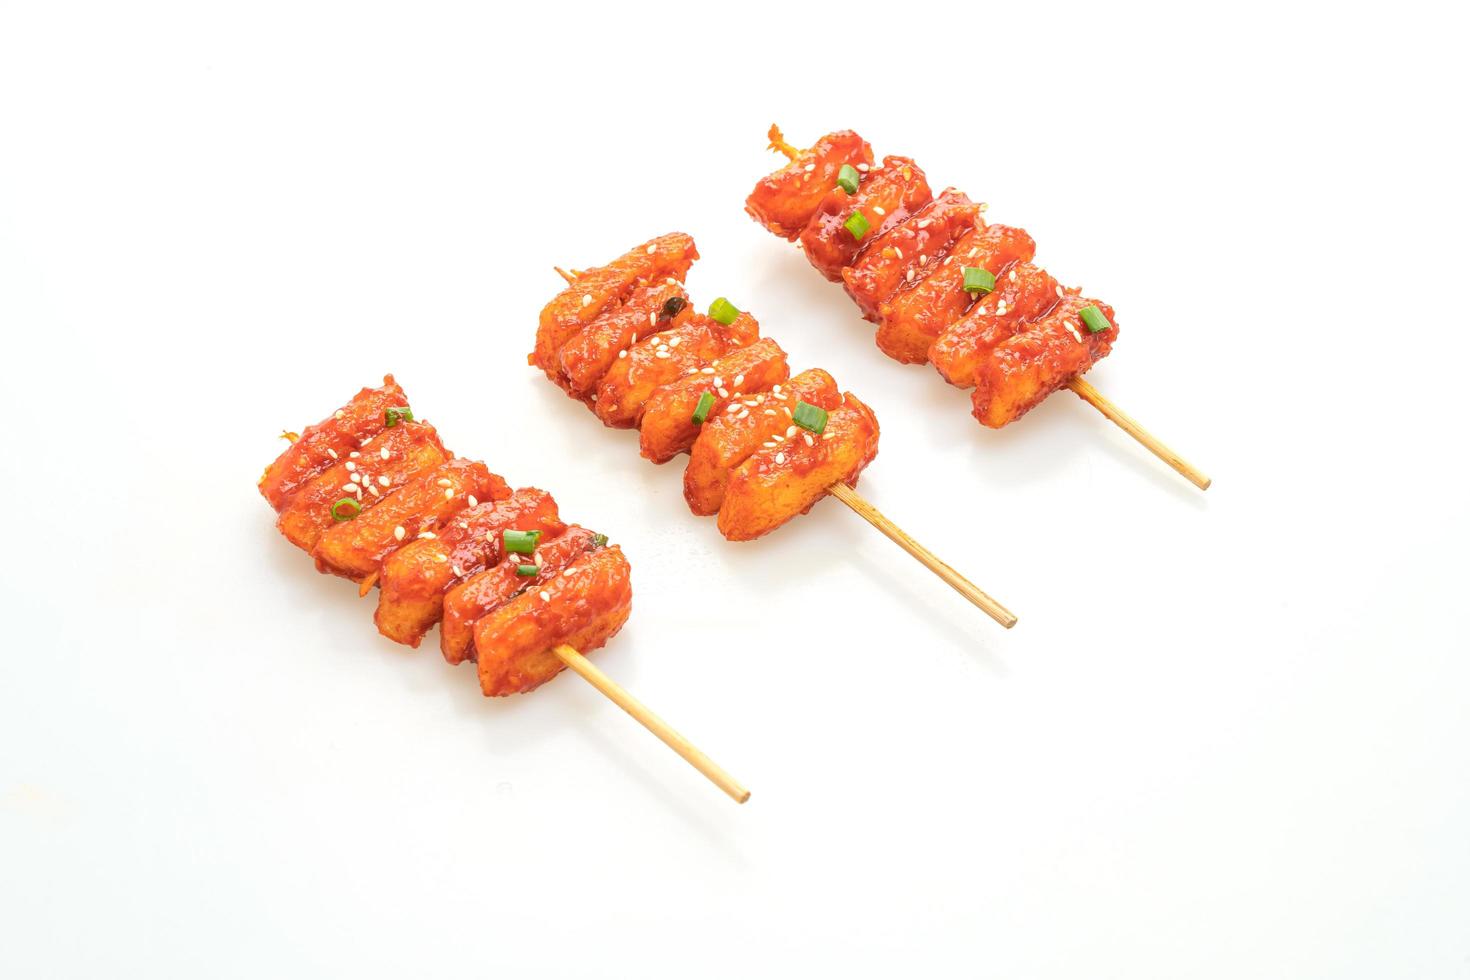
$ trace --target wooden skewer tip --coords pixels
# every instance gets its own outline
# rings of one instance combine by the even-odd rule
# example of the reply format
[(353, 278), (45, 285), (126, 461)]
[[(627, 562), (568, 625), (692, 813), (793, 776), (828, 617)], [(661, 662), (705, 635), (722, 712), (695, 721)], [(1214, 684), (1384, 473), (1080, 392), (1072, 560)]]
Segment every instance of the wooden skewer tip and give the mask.
[(1186, 461), (1161, 441), (1155, 437), (1098, 391), (1091, 383), (1080, 377), (1074, 377), (1065, 385), (1072, 391), (1203, 492), (1212, 485), (1212, 479)]

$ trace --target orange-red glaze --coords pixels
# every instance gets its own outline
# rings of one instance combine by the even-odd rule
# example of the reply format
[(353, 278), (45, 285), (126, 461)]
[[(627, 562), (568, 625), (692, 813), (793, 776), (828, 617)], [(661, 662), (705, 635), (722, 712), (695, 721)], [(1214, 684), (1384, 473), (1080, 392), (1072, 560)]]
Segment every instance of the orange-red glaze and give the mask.
[[(800, 237), (800, 242), (811, 264), (830, 281), (842, 282), (842, 268), (851, 264), (865, 244), (872, 242), (932, 199), (932, 193), (923, 172), (912, 160), (902, 157), (888, 156), (862, 177), (855, 194), (850, 195), (841, 186), (834, 186), (824, 197)], [(871, 227), (861, 238), (855, 238), (845, 225), (855, 212), (861, 212)]]
[(665, 280), (635, 289), (626, 304), (604, 313), (571, 338), (559, 351), (558, 358), (568, 392), (578, 398), (585, 398), (594, 392), (598, 382), (616, 360), (619, 353), (640, 337), (645, 338), (683, 322), (689, 309), (687, 296), (681, 283)]
[(757, 402), (754, 406), (741, 405), (739, 410), (722, 412), (707, 419), (692, 447), (684, 478), (684, 496), (692, 512), (698, 515), (712, 515), (718, 512), (723, 502), (730, 472), (776, 434), (784, 434), (792, 424), (792, 411), (799, 400), (831, 411), (841, 403), (841, 396), (833, 377), (821, 369), (810, 369), (771, 389), (746, 400)]
[(409, 539), (385, 558), (380, 568), (378, 605), (374, 619), (380, 633), (392, 640), (417, 647), (426, 631), (441, 618), (444, 595), (451, 585), (499, 562), (504, 554), (502, 532), (506, 529), (539, 530), (548, 535), (560, 533), (564, 526), (559, 519), (556, 504), (547, 492), (533, 488), (524, 488), (498, 498), (477, 502), (430, 532), (435, 536)]
[(963, 269), (967, 267), (983, 268), (998, 277), (1014, 262), (1031, 260), (1036, 244), (1024, 230), (1002, 225), (991, 225), (983, 228), (972, 228), (956, 239), (944, 255), (938, 253), (921, 256), (923, 262), (912, 285), (901, 289), (879, 306), (879, 327), (876, 334), (877, 345), (889, 356), (904, 363), (925, 363), (929, 349), (942, 331), (960, 318), (974, 299), (963, 287)]
[[(440, 633), (441, 651), (447, 662), (455, 664), (474, 657), (474, 627), (479, 620), (523, 590), (550, 579), (573, 560), (596, 547), (594, 532), (571, 524), (562, 534), (542, 538), (533, 555), (512, 554), (507, 560), (474, 575), (450, 589), (445, 598)], [(535, 576), (520, 576), (516, 571), (521, 564), (535, 564), (539, 570)]]
[[(277, 527), (292, 544), (309, 552), (314, 549), (323, 533), (337, 525), (332, 513), (333, 504), (345, 498), (357, 501), (366, 513), (389, 496), (400, 485), (450, 458), (434, 429), (429, 423), (409, 422), (389, 427), (364, 444), (354, 458), (351, 453), (313, 479), (290, 498), (278, 517)], [(352, 480), (355, 474), (361, 482)]]
[(546, 682), (563, 669), (563, 663), (550, 649), (565, 643), (585, 654), (599, 648), (621, 628), (630, 613), (632, 594), (628, 565), (619, 547), (612, 546), (575, 560), (559, 573), (532, 587), (485, 615), (475, 626), (475, 649), (482, 692), (488, 697), (528, 692)]
[(728, 327), (706, 316), (693, 314), (681, 325), (649, 338), (642, 338), (628, 350), (627, 356), (618, 358), (598, 385), (593, 411), (606, 425), (619, 428), (634, 427), (640, 422), (644, 407), (656, 389), (702, 367), (733, 350), (752, 344), (759, 336), (758, 323), (748, 314), (742, 313)]
[[(1066, 295), (1049, 314), (993, 348), (981, 362), (975, 376), (976, 387), (972, 395), (973, 413), (982, 424), (998, 429), (1023, 415), (1072, 378), (1086, 371), (1110, 350), (1118, 332), (1112, 308), (1106, 304), (1076, 295)], [(1097, 305), (1109, 322), (1109, 328), (1096, 334), (1090, 333), (1077, 314), (1088, 305)]]
[(706, 425), (733, 405), (754, 408), (755, 394), (787, 380), (789, 373), (785, 352), (770, 338), (762, 338), (754, 343), (713, 361), (694, 374), (688, 374), (656, 390), (645, 405), (640, 424), (640, 451), (644, 457), (656, 463), (664, 463), (690, 448), (700, 433), (701, 425), (693, 421), (693, 415), (704, 394), (711, 394), (713, 401), (705, 420)]
[[(416, 477), (394, 490), (376, 506), (325, 531), (312, 552), (321, 570), (356, 579), (362, 578), (377, 570), (381, 561), (404, 541), (412, 540), (422, 531), (436, 531), (441, 523), (468, 506), (469, 498), (502, 499), (511, 493), (502, 478), (490, 472), (484, 463), (462, 459), (452, 459)], [(405, 528), (403, 537), (396, 534), (397, 527)]]
[(881, 305), (902, 288), (910, 285), (930, 268), (930, 259), (946, 252), (953, 241), (975, 226), (981, 210), (962, 193), (949, 189), (928, 205), (902, 221), (870, 244), (852, 265), (841, 272), (845, 288), (866, 319), (877, 321)]
[(728, 540), (750, 540), (771, 531), (800, 514), (804, 514), (838, 481), (852, 485), (878, 452), (879, 426), (871, 410), (850, 393), (843, 393), (843, 404), (829, 413), (824, 432), (818, 437), (799, 429), (789, 437), (768, 440), (731, 473), (717, 519), (719, 530)]
[(535, 348), (527, 361), (542, 369), (551, 380), (562, 385), (561, 367), (557, 354), (569, 339), (604, 312), (621, 304), (640, 282), (651, 282), (671, 277), (681, 281), (698, 255), (691, 237), (682, 233), (670, 233), (646, 242), (605, 266), (583, 271), (541, 311)]
[(746, 200), (746, 211), (775, 234), (793, 241), (800, 235), (828, 191), (835, 186), (838, 173), (842, 165), (849, 164), (862, 171), (874, 164), (871, 146), (854, 132), (844, 130), (823, 136), (811, 149), (800, 152), (790, 164), (760, 180)]
[(994, 291), (978, 300), (962, 318), (949, 326), (938, 338), (928, 352), (930, 361), (949, 384), (964, 388), (973, 386), (975, 373), (982, 359), (989, 351), (1021, 329), (1029, 321), (1040, 318), (1057, 303), (1064, 293), (1059, 283), (1043, 269), (1029, 262), (1019, 262), (999, 278)]
[(385, 429), (385, 411), (391, 407), (408, 407), (408, 401), (390, 373), (379, 388), (363, 388), (344, 406), (322, 421), (310, 426), (268, 467), (259, 484), (260, 492), (275, 510), (280, 511), (296, 492), (327, 469), (348, 458), (350, 453), (359, 450), (362, 444)]

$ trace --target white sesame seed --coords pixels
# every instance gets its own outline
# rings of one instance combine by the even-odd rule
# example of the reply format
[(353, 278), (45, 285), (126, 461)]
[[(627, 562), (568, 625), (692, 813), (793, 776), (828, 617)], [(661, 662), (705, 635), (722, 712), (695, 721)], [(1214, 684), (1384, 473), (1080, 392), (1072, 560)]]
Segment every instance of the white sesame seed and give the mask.
[(1002, 299), (997, 302), (996, 313), (998, 315), (1005, 315), (1007, 308), (1006, 300)]
[(712, 380), (712, 384), (716, 387), (722, 387), (724, 383), (722, 378), (716, 375)]
[(463, 577), (463, 572), (457, 564), (451, 565), (451, 570), (455, 577)]
[(655, 351), (655, 357), (661, 359), (666, 359), (671, 356), (670, 351), (666, 348), (660, 348)]
[(775, 463), (779, 465), (784, 464), (785, 460), (785, 454), (782, 452), (778, 452), (774, 458)]
[(705, 367), (701, 369), (701, 374), (712, 375), (716, 372), (713, 367)]
[(813, 437), (811, 433), (803, 433), (804, 440), (808, 446), (814, 446), (814, 441)]
[(671, 285), (678, 285), (679, 283), (677, 279), (673, 277), (666, 277), (666, 284)]
[(879, 216), (884, 216), (886, 212), (881, 206), (874, 205), (872, 209), (875, 214)]
[(448, 500), (452, 500), (455, 495), (454, 489), (451, 487), (445, 489), (445, 498)]
[(431, 531), (421, 531), (415, 536), (419, 539), (424, 539), (433, 540), (437, 538), (437, 535)]
[(782, 392), (782, 386), (778, 384), (772, 386), (771, 391), (774, 396), (780, 397)]
[(350, 482), (342, 485), (341, 490), (348, 492), (352, 492), (358, 488), (355, 484)]
[(467, 497), (468, 507), (475, 507), (479, 504), (477, 498), (473, 495), (468, 495)]
[(541, 599), (546, 602), (550, 602), (551, 597), (548, 591), (543, 590), (538, 593)]
[(618, 354), (618, 358), (621, 359), (628, 357), (628, 351), (625, 349), (621, 349)]
[(441, 487), (451, 487), (451, 481), (447, 478), (441, 478), (437, 481), (437, 485)]
[(894, 251), (898, 260), (903, 260), (903, 254), (901, 250), (895, 246)]
[(593, 297), (589, 294), (584, 294), (582, 301), (582, 306), (585, 307), (590, 306), (593, 301)]
[(630, 347), (636, 344), (638, 340), (638, 335), (635, 331), (631, 336), (629, 344)]
[(327, 451), (331, 458), (335, 460), (340, 458), (335, 450), (328, 448)]
[(733, 385), (735, 387), (738, 389), (743, 383), (745, 378), (744, 374), (739, 374), (734, 378)]
[(762, 445), (763, 448), (776, 448), (776, 443), (768, 440), (763, 442)]
[(1063, 288), (1058, 285), (1055, 289), (1056, 296), (1059, 298), (1064, 298)]
[(345, 417), (345, 411), (338, 409), (334, 414), (334, 419), (340, 420)]
[(911, 268), (906, 271), (906, 280), (911, 282), (914, 277), (914, 270)]
[(726, 406), (724, 410), (731, 413), (739, 411), (741, 407), (740, 403), (736, 402), (731, 402)]
[(856, 168), (860, 171), (865, 172), (869, 171), (869, 165), (865, 163), (859, 163)]
[(349, 479), (354, 483), (359, 483), (362, 478), (360, 474), (353, 472), (355, 473), (351, 473)]
[(1015, 269), (1011, 269), (1008, 275), (1009, 281), (1014, 282), (1016, 281), (1016, 273)]
[(763, 414), (770, 416), (775, 416), (776, 412), (772, 409), (764, 409)]
[(657, 316), (657, 311), (650, 311), (648, 321), (650, 326), (654, 326), (656, 324)]
[(356, 459), (360, 457), (360, 452), (353, 451), (349, 453), (349, 459)]
[(823, 434), (821, 438), (825, 441), (825, 440), (829, 440), (833, 438), (834, 433), (829, 432)]
[(809, 173), (815, 170), (815, 163), (809, 163), (804, 166), (804, 171)]
[(389, 450), (385, 447), (380, 449), (380, 458), (386, 461), (390, 458)]
[(386, 487), (391, 484), (391, 478), (387, 475), (381, 475), (376, 479), (380, 485)]
[(722, 399), (728, 398), (728, 390), (722, 387), (716, 387), (716, 394)]
[(784, 442), (785, 437), (780, 434), (773, 434), (771, 437), (773, 441), (778, 442)]
[(381, 495), (376, 487), (369, 483), (365, 485), (367, 489), (374, 497), (380, 497)]
[(674, 336), (668, 343), (669, 348), (676, 348), (685, 339), (681, 336)]
[(360, 501), (362, 494), (362, 490), (360, 486), (353, 486), (352, 491)]
[(748, 407), (757, 407), (761, 404), (761, 400), (746, 400), (742, 403)]
[(967, 254), (967, 258), (973, 258), (978, 252), (978, 246), (971, 248)]
[(646, 254), (651, 255), (655, 254), (657, 248), (657, 244), (650, 244), (646, 250)]
[(469, 530), (469, 524), (463, 520), (458, 522), (458, 527), (464, 530)]
[(797, 430), (797, 426), (791, 425), (793, 426), (789, 426), (785, 433), (785, 437), (789, 438), (795, 435)]
[(748, 409), (742, 409), (739, 414), (734, 417), (738, 420), (743, 419), (748, 417), (750, 413)]
[[(351, 472), (356, 470), (356, 463), (349, 461), (345, 463), (345, 467), (347, 471)], [(353, 456), (358, 455), (354, 453)]]
[(396, 526), (393, 533), (396, 540), (402, 541), (406, 535), (406, 530), (402, 525)]
[(436, 554), (435, 558), (437, 563), (448, 563), (448, 560), (447, 556), (441, 553), (442, 554)]
[(928, 227), (931, 223), (931, 219), (926, 218), (919, 221), (916, 226), (919, 229), (924, 229)]

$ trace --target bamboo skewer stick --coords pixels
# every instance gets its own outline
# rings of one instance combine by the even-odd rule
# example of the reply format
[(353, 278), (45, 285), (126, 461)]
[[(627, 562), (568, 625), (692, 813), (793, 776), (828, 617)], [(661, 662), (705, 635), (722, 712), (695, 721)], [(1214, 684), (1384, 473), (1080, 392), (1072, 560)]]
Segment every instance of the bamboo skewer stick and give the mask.
[(839, 482), (829, 488), (829, 494), (839, 500), (939, 577), (961, 595), (1005, 628), (1011, 629), (1018, 620), (1014, 614), (911, 537), (847, 484)]
[[(910, 536), (859, 495), (854, 489), (839, 481), (828, 488), (828, 492), (857, 513), (976, 606), (1005, 628), (1011, 628), (1018, 622), (1015, 615), (944, 562)], [(575, 282), (577, 274), (553, 267), (569, 284)], [(780, 138), (780, 132), (773, 126), (773, 140)]]
[(742, 804), (750, 798), (750, 791), (746, 789), (705, 754), (604, 673), (574, 647), (563, 644), (552, 648), (552, 652), (569, 668), (582, 677), (683, 758), (736, 802)]
[[(1126, 432), (1151, 452), (1202, 491), (1211, 487), (1211, 479), (1166, 446), (1079, 376), (1067, 382), (1066, 386), (1107, 418)], [(778, 126), (773, 123), (768, 133), (768, 149), (781, 153), (791, 161), (801, 152), (785, 141)], [(986, 209), (986, 204), (980, 204), (981, 213)]]
[(1202, 491), (1210, 488), (1212, 480), (1155, 437), (1105, 397), (1091, 384), (1079, 376), (1068, 381), (1066, 386), (1164, 462)]

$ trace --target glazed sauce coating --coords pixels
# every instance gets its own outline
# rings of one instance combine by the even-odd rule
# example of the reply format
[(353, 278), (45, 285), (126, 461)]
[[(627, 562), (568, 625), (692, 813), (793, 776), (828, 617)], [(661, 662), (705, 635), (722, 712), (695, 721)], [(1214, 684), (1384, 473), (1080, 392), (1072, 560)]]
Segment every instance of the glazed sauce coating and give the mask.
[(309, 552), (314, 549), (322, 535), (337, 524), (331, 510), (335, 503), (344, 498), (354, 499), (366, 513), (393, 493), (399, 486), (447, 460), (449, 456), (433, 427), (426, 422), (399, 423), (385, 430), (362, 445), (356, 457), (349, 455), (304, 486), (291, 498), (278, 517), (277, 527), (292, 544)]
[(704, 395), (709, 393), (714, 400), (705, 419), (706, 425), (733, 404), (750, 407), (755, 398), (751, 392), (760, 392), (787, 380), (789, 373), (785, 352), (770, 338), (762, 338), (750, 346), (738, 349), (656, 390), (646, 404), (640, 423), (640, 453), (654, 463), (664, 463), (690, 448), (700, 433), (701, 426), (693, 421), (693, 415)]
[[(381, 561), (403, 541), (412, 539), (424, 531), (436, 532), (442, 522), (469, 506), (470, 498), (504, 499), (510, 492), (503, 479), (489, 471), (483, 462), (452, 459), (408, 481), (388, 495), (378, 505), (334, 526), (323, 533), (312, 553), (320, 569), (359, 580), (377, 570)], [(402, 537), (396, 532), (399, 527), (405, 528)]]
[[(552, 578), (578, 557), (597, 548), (593, 531), (573, 525), (557, 536), (542, 539), (533, 555), (518, 555), (472, 576), (452, 587), (446, 595), (440, 633), (441, 652), (448, 663), (456, 664), (475, 657), (474, 627), (479, 620), (520, 593)], [(535, 576), (519, 576), (516, 569), (523, 563), (537, 565), (539, 570)]]
[[(842, 269), (851, 264), (865, 244), (874, 240), (932, 200), (932, 193), (922, 170), (911, 159), (889, 156), (863, 176), (854, 195), (835, 185), (824, 197), (799, 239), (810, 263), (830, 281), (842, 282)], [(860, 240), (845, 225), (855, 212), (860, 212), (871, 226)]]
[(602, 313), (621, 304), (640, 282), (652, 282), (669, 278), (683, 280), (690, 265), (698, 256), (691, 237), (682, 233), (671, 233), (651, 240), (637, 247), (605, 266), (587, 271), (554, 298), (541, 312), (535, 348), (528, 358), (529, 363), (542, 369), (551, 380), (560, 384), (560, 364), (556, 355), (569, 339)]
[(953, 242), (948, 255), (924, 254), (919, 255), (919, 275), (912, 284), (901, 288), (878, 308), (880, 324), (876, 336), (877, 345), (889, 356), (904, 363), (925, 363), (929, 349), (940, 334), (963, 315), (974, 299), (963, 287), (963, 269), (967, 267), (983, 268), (999, 278), (1007, 267), (1018, 261), (1029, 261), (1034, 254), (1035, 243), (1024, 230), (1002, 225), (970, 229)]
[(474, 629), (478, 673), (485, 696), (500, 696), (531, 691), (559, 673), (564, 665), (550, 648), (567, 643), (585, 654), (599, 648), (624, 625), (630, 612), (632, 595), (628, 565), (619, 547), (612, 546), (578, 559), (536, 587), (529, 588), (480, 619)]
[(728, 327), (706, 316), (695, 314), (680, 326), (648, 338), (643, 338), (628, 350), (627, 356), (618, 358), (599, 384), (593, 412), (608, 426), (619, 428), (635, 427), (640, 421), (644, 407), (657, 388), (673, 382), (693, 369), (697, 369), (735, 349), (753, 344), (760, 334), (758, 324), (749, 314), (743, 313)]
[(365, 442), (384, 430), (387, 408), (408, 407), (406, 397), (391, 375), (386, 375), (380, 388), (363, 388), (347, 404), (322, 421), (308, 427), (266, 470), (259, 484), (260, 492), (278, 513), (295, 493), (327, 469), (346, 459)]
[(728, 540), (752, 540), (807, 512), (838, 481), (854, 485), (860, 472), (876, 456), (879, 434), (877, 419), (869, 408), (850, 393), (844, 393), (842, 406), (830, 411), (824, 432), (819, 437), (800, 429), (788, 437), (768, 440), (731, 473), (717, 520), (720, 531)]
[[(999, 428), (1022, 416), (1073, 377), (1082, 374), (1109, 352), (1118, 332), (1114, 312), (1108, 304), (1069, 294), (1045, 317), (995, 347), (981, 362), (975, 376), (976, 387), (972, 395), (973, 413), (982, 424), (992, 428)], [(1109, 328), (1096, 334), (1090, 333), (1077, 314), (1089, 305), (1097, 305), (1109, 322)]]
[(555, 502), (547, 492), (534, 488), (522, 488), (503, 498), (477, 502), (441, 525), (432, 537), (405, 538), (404, 543), (382, 561), (379, 580), (379, 600), (374, 620), (380, 632), (391, 640), (417, 647), (424, 634), (440, 619), (444, 594), (452, 584), (500, 562), (504, 555), (502, 532), (506, 529), (538, 530), (551, 537), (563, 530)]
[(973, 387), (975, 373), (982, 359), (989, 351), (1021, 329), (1027, 322), (1040, 318), (1056, 304), (1065, 292), (1057, 281), (1043, 269), (1029, 262), (1020, 262), (1007, 271), (998, 281), (994, 291), (978, 300), (963, 317), (945, 330), (930, 349), (930, 361), (949, 384), (964, 388)]
[(854, 264), (842, 271), (843, 285), (867, 320), (878, 321), (880, 306), (902, 288), (913, 283), (928, 266), (929, 257), (944, 254), (955, 240), (975, 226), (981, 210), (963, 194), (950, 189), (870, 243)]
[(862, 172), (869, 170), (874, 162), (871, 147), (854, 132), (844, 130), (825, 135), (811, 148), (802, 152), (787, 166), (761, 179), (746, 200), (746, 211), (771, 232), (794, 242), (806, 226), (829, 190), (835, 186), (841, 166), (847, 164)]
[(771, 389), (754, 396), (755, 406), (741, 405), (739, 411), (726, 411), (709, 417), (694, 443), (684, 477), (684, 496), (692, 512), (704, 516), (717, 514), (723, 502), (730, 472), (776, 434), (784, 434), (792, 424), (792, 413), (799, 400), (830, 411), (841, 404), (841, 396), (833, 377), (821, 369), (810, 369)]
[(680, 282), (664, 280), (652, 285), (637, 287), (626, 304), (597, 318), (567, 341), (557, 355), (567, 391), (575, 397), (585, 398), (594, 392), (598, 383), (617, 359), (619, 352), (626, 349), (640, 337), (648, 337), (682, 323), (689, 309), (687, 293)]

